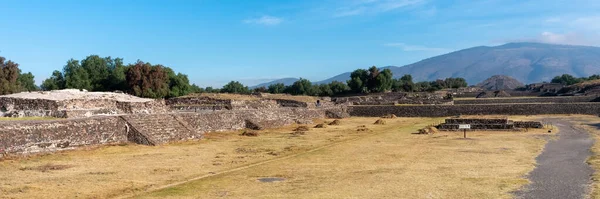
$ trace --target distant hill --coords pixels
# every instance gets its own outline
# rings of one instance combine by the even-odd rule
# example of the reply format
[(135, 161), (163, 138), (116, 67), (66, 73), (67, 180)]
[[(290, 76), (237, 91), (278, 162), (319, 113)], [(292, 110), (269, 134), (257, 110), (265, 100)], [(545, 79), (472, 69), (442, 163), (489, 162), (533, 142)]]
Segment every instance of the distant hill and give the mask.
[[(504, 45), (491, 47), (484, 46), (469, 48), (430, 58), (401, 67), (393, 66), (383, 67), (391, 69), (396, 79), (405, 74), (412, 74), (414, 81), (430, 81), (452, 77), (464, 77), (469, 84), (475, 84), (483, 81), (493, 75), (504, 75), (512, 77), (523, 83), (532, 83), (550, 81), (555, 75), (570, 74), (578, 77), (589, 76), (595, 74), (600, 74), (600, 47), (531, 43), (509, 43)], [(328, 83), (335, 80), (344, 82), (349, 79), (350, 71), (316, 83)]]
[(495, 75), (491, 77), (476, 85), (476, 87), (479, 87), (485, 90), (510, 90), (525, 86), (524, 84), (515, 79), (514, 78), (503, 75)]
[(272, 81), (260, 84), (253, 86), (250, 87), (251, 89), (263, 87), (267, 87), (272, 84), (282, 83), (287, 86), (290, 85), (291, 85), (295, 82), (299, 80), (299, 78), (282, 78), (284, 79), (279, 79)]

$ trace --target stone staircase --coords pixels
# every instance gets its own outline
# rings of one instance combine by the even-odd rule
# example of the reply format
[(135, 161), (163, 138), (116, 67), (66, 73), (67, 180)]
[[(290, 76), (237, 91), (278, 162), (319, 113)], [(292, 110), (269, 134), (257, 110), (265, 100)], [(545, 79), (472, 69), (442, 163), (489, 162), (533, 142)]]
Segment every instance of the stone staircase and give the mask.
[(128, 123), (128, 140), (139, 144), (152, 145), (157, 145), (169, 142), (186, 140), (191, 139), (199, 139), (203, 135), (192, 128), (183, 120), (177, 116), (169, 114), (139, 114), (137, 115), (126, 115), (120, 116)]

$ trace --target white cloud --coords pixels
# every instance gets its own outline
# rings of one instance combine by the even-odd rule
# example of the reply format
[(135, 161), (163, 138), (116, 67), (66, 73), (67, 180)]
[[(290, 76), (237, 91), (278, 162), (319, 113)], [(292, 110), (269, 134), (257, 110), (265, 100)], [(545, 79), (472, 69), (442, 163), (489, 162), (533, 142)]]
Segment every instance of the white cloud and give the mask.
[(545, 43), (559, 43), (566, 44), (575, 43), (574, 38), (572, 35), (565, 34), (561, 34), (550, 32), (542, 32), (540, 36), (539, 40)]
[(249, 24), (257, 24), (261, 25), (272, 26), (277, 25), (283, 22), (284, 20), (281, 18), (266, 15), (259, 18), (253, 18), (244, 20), (243, 22)]
[(434, 51), (438, 52), (443, 51), (449, 51), (448, 49), (442, 48), (429, 47), (417, 45), (411, 45), (403, 43), (386, 43), (388, 44), (384, 44), (384, 46), (395, 47), (401, 48), (404, 51)]
[(600, 16), (588, 16), (584, 17), (581, 17), (574, 19), (571, 23), (572, 26), (585, 30), (590, 31), (599, 31), (600, 29)]
[(391, 11), (397, 9), (414, 5), (425, 2), (425, 0), (363, 0), (359, 1), (353, 1), (348, 5), (337, 8), (333, 16), (336, 17), (341, 17), (358, 15), (365, 14), (374, 14)]

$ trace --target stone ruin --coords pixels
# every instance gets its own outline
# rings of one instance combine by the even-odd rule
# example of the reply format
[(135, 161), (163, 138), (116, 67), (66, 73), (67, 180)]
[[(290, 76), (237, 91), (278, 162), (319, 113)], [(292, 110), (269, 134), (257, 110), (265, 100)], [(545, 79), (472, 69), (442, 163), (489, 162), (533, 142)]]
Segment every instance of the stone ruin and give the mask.
[(479, 118), (450, 118), (445, 120), (445, 122), (435, 127), (439, 130), (451, 131), (455, 131), (460, 130), (458, 125), (465, 124), (470, 124), (470, 129), (473, 130), (516, 130), (532, 128), (543, 128), (543, 124), (541, 122), (531, 121), (513, 121), (506, 118), (495, 118), (491, 119)]
[(450, 94), (446, 92), (437, 92), (433, 93), (425, 92), (389, 92), (391, 93), (375, 94), (359, 96), (337, 97), (332, 99), (332, 101), (339, 105), (386, 105), (409, 104), (417, 104), (421, 105), (426, 104), (452, 104), (453, 100)]
[(496, 91), (485, 91), (480, 93), (475, 97), (478, 98), (496, 98), (507, 97), (511, 97), (511, 95), (505, 91), (503, 90), (498, 90)]
[(294, 96), (283, 94), (269, 94), (261, 93), (254, 95), (219, 94), (196, 94), (169, 99), (166, 102), (167, 106), (174, 111), (183, 112), (198, 112), (220, 110), (249, 110), (262, 109), (285, 108), (289, 108), (293, 107), (298, 108), (317, 108), (317, 101), (319, 101), (319, 107), (335, 107), (330, 98), (322, 98), (303, 96)]
[[(59, 151), (90, 145), (115, 144), (128, 142), (147, 145), (157, 145), (172, 142), (203, 138), (204, 133), (237, 130), (249, 128), (258, 129), (275, 128), (292, 124), (308, 124), (319, 118), (339, 118), (348, 117), (345, 107), (335, 106), (327, 99), (302, 96), (272, 95), (241, 95), (205, 94), (197, 96), (189, 96), (164, 100), (145, 99), (121, 93), (101, 92), (91, 92), (76, 90), (61, 90), (59, 91), (29, 92), (0, 96), (0, 117), (52, 117), (56, 119), (29, 121), (0, 121), (0, 158), (7, 154), (24, 154)], [(316, 104), (317, 99), (320, 103)]]
[(47, 91), (31, 92), (24, 92), (0, 96), (0, 117), (44, 117), (67, 118), (79, 118), (100, 115), (139, 114), (147, 114), (164, 113), (168, 111), (166, 106), (164, 100), (157, 100), (141, 98), (122, 93), (104, 92), (88, 92), (84, 90), (70, 89), (64, 90)]

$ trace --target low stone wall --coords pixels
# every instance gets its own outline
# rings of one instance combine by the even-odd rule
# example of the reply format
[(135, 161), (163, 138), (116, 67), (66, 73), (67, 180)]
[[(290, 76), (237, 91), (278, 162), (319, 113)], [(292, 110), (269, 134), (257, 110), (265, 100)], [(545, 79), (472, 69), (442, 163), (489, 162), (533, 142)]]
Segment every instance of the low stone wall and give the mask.
[(572, 103), (568, 104), (497, 104), (475, 105), (423, 105), (411, 106), (407, 105), (399, 106), (352, 106), (348, 107), (348, 112), (351, 116), (370, 117), (379, 117), (391, 114), (394, 114), (399, 117), (441, 117), (461, 115), (527, 115), (550, 114), (579, 114), (598, 115), (600, 112), (600, 103)]
[(314, 119), (326, 117), (326, 112), (344, 112), (337, 108), (319, 108), (315, 109), (297, 108), (279, 108), (277, 109), (216, 111), (204, 113), (184, 113), (116, 116), (99, 116), (87, 118), (44, 121), (24, 121), (0, 122), (0, 158), (5, 154), (24, 154), (55, 151), (75, 148), (79, 146), (131, 142), (152, 145), (175, 141), (201, 138), (204, 133), (244, 129), (249, 121), (259, 125), (263, 128), (274, 128), (295, 123), (305, 123), (310, 122)]
[(418, 92), (394, 92), (390, 93), (380, 94), (365, 95), (359, 96), (339, 97), (332, 99), (336, 104), (355, 105), (382, 105), (405, 104), (451, 104), (453, 100), (447, 99), (446, 100), (444, 95), (440, 93)]
[[(512, 130), (516, 127), (512, 124), (508, 124), (504, 123), (506, 124), (471, 124), (469, 130)], [(459, 130), (459, 124), (440, 124), (437, 128), (437, 129), (442, 130), (452, 131)]]
[(142, 102), (123, 102), (117, 101), (116, 103), (116, 107), (121, 111), (124, 113), (129, 114), (149, 114), (166, 113), (170, 111), (167, 107), (166, 104), (165, 100), (152, 100), (154, 101)]
[(273, 100), (262, 99), (254, 100), (241, 100), (221, 99), (217, 99), (205, 96), (200, 96), (196, 97), (184, 97), (168, 99), (166, 103), (171, 109), (178, 111), (208, 110), (220, 110), (224, 109), (231, 110), (263, 109), (268, 109), (279, 108), (280, 106), (277, 101)]
[(97, 117), (93, 118), (43, 121), (0, 122), (0, 154), (4, 153), (13, 154), (21, 154), (45, 152), (51, 152), (60, 150), (71, 149), (79, 146), (127, 142), (127, 128), (124, 121), (116, 117)]
[(540, 97), (518, 98), (482, 98), (478, 99), (456, 100), (455, 99), (454, 104), (458, 105), (459, 104), (491, 104), (514, 103), (572, 103), (591, 102), (599, 96), (581, 96), (559, 97)]
[(217, 111), (206, 113), (180, 113), (177, 115), (186, 122), (193, 128), (200, 132), (214, 132), (236, 130), (242, 129), (246, 127), (246, 121), (252, 121), (259, 124), (264, 128), (274, 128), (298, 122), (302, 122), (318, 118), (325, 118), (325, 112), (330, 109), (316, 109), (294, 108), (278, 108), (280, 109), (256, 110), (245, 110), (223, 111)]
[(514, 121), (513, 125), (514, 123), (515, 128), (543, 128), (543, 124), (541, 122), (531, 121)]
[(279, 104), (274, 100), (235, 100), (231, 101), (231, 106), (232, 110), (238, 110), (257, 109), (270, 109), (279, 108)]

